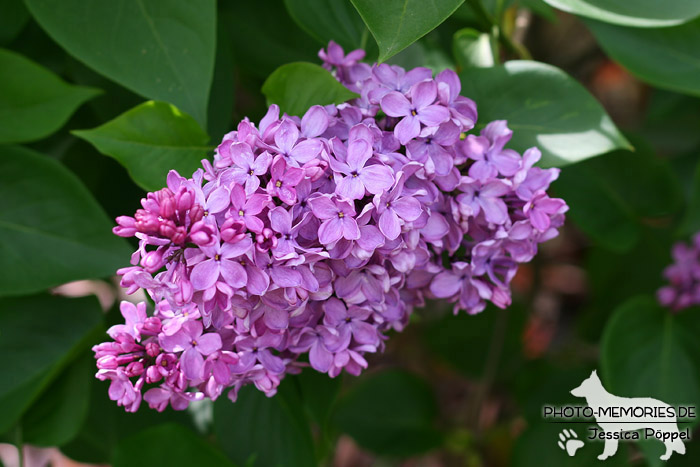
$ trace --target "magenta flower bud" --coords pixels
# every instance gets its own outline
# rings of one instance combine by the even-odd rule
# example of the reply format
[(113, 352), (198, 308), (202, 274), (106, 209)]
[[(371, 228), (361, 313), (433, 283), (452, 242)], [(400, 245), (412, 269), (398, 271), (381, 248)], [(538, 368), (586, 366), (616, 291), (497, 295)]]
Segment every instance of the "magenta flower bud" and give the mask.
[(175, 214), (175, 201), (173, 197), (169, 197), (162, 200), (160, 206), (160, 216), (164, 218), (168, 219), (172, 218)]
[(160, 221), (158, 220), (158, 216), (150, 212), (143, 210), (138, 210), (135, 214), (134, 218), (135, 220), (135, 227), (141, 232), (146, 233), (157, 232), (160, 225)]
[(126, 368), (125, 372), (128, 377), (132, 377), (139, 376), (144, 373), (144, 367), (142, 362), (140, 361), (134, 361), (136, 362), (129, 363)]
[[(161, 320), (157, 317), (149, 317), (145, 319), (141, 328), (141, 332), (147, 334), (157, 335), (161, 331), (162, 327)], [(148, 349), (148, 343), (145, 348)]]
[(146, 383), (150, 384), (155, 383), (161, 380), (163, 376), (161, 374), (156, 366), (151, 366), (146, 369)]
[(204, 216), (205, 211), (204, 210), (199, 204), (195, 204), (189, 211), (190, 217), (190, 222), (194, 224), (195, 223), (201, 220)]
[(160, 353), (160, 345), (159, 345), (155, 342), (148, 342), (146, 345), (146, 353), (151, 357), (157, 357)]
[(184, 244), (187, 237), (187, 232), (185, 228), (181, 226), (177, 226), (175, 230), (174, 234), (170, 237), (174, 244), (180, 245)]
[(205, 222), (200, 220), (194, 224), (191, 228), (189, 236), (191, 242), (201, 247), (212, 247), (217, 241), (215, 228)]
[(175, 198), (178, 211), (183, 213), (189, 210), (193, 207), (194, 202), (194, 198), (191, 192), (182, 188), (181, 191), (177, 194)]
[(163, 237), (172, 239), (175, 235), (177, 226), (173, 221), (169, 220), (165, 220), (160, 223), (158, 230), (158, 233)]
[(117, 358), (113, 355), (108, 355), (98, 358), (97, 365), (98, 369), (116, 369), (119, 365)]
[(220, 232), (222, 240), (228, 243), (236, 243), (244, 238), (247, 230), (244, 221), (237, 219), (230, 218), (225, 221), (221, 227)]
[(152, 251), (148, 252), (141, 260), (141, 264), (146, 271), (150, 273), (154, 273), (161, 269), (164, 265), (163, 256), (163, 250), (159, 249)]
[(278, 241), (277, 237), (273, 231), (268, 228), (264, 228), (260, 234), (256, 234), (256, 249), (261, 252), (266, 252), (277, 247)]

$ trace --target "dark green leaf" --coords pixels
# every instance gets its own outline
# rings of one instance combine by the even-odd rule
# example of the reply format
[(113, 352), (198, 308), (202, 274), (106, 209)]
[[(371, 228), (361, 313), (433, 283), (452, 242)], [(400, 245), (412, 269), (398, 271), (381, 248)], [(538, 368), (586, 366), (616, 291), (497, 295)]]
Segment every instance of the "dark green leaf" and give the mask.
[(453, 43), (453, 53), (459, 69), (478, 67), (492, 67), (494, 64), (494, 58), (489, 35), (470, 28), (464, 28), (455, 33)]
[(662, 222), (666, 222), (679, 213), (682, 205), (682, 196), (677, 179), (666, 161), (654, 155), (644, 141), (634, 138), (636, 152), (617, 151), (600, 158), (594, 158), (564, 169), (554, 187), (555, 191), (567, 201), (570, 207), (569, 214), (582, 230), (606, 247), (615, 251), (626, 251), (637, 242), (639, 222), (647, 223), (655, 218)]
[(206, 127), (207, 103), (213, 74), (216, 40), (216, 6), (214, 0), (193, 3), (186, 0), (160, 0), (156, 2), (139, 0), (103, 0), (86, 3), (82, 0), (27, 0), (26, 4), (34, 17), (50, 36), (72, 55), (100, 73), (145, 97), (170, 102), (192, 115), (202, 126)]
[(233, 465), (220, 451), (202, 439), (195, 433), (182, 426), (174, 424), (162, 424), (139, 432), (132, 436), (125, 439), (117, 446), (112, 463), (113, 467), (150, 467), (157, 466), (180, 467), (205, 466), (210, 467), (229, 467)]
[(273, 72), (264, 83), (262, 90), (270, 104), (276, 104), (280, 106), (281, 111), (291, 115), (301, 116), (313, 105), (339, 104), (358, 96), (346, 88), (339, 82), (326, 70), (318, 65), (302, 62), (296, 62), (282, 66)]
[[(169, 408), (162, 412), (158, 412), (147, 407), (147, 403), (142, 403), (140, 410), (135, 413), (128, 413), (114, 401), (110, 400), (108, 396), (109, 381), (100, 381), (95, 378), (93, 370), (93, 376), (86, 383), (89, 392), (90, 403), (87, 417), (76, 437), (69, 443), (61, 446), (61, 451), (74, 460), (85, 463), (94, 464), (108, 464), (112, 461), (114, 452), (117, 445), (121, 440), (134, 434), (134, 429), (143, 429), (166, 423), (174, 423), (193, 428), (188, 411), (175, 411)], [(107, 326), (115, 318), (114, 313), (107, 314), (108, 321)], [(118, 320), (113, 323), (124, 322), (117, 310)], [(94, 356), (85, 355), (92, 360), (94, 369)]]
[(695, 309), (674, 316), (668, 309), (661, 308), (653, 297), (639, 296), (627, 301), (616, 310), (606, 326), (601, 343), (601, 378), (606, 389), (613, 394), (624, 397), (651, 397), (673, 405), (700, 405), (700, 353), (697, 334), (700, 329), (700, 316)]
[(313, 420), (320, 426), (325, 427), (332, 410), (337, 400), (341, 384), (341, 377), (330, 378), (325, 374), (310, 370), (307, 370), (296, 376), (290, 377), (290, 379), (298, 384), (302, 401)]
[(214, 141), (219, 142), (232, 126), (232, 117), (234, 106), (235, 83), (234, 74), (234, 60), (229, 29), (223, 18), (218, 18), (216, 62), (208, 109), (208, 131)]
[(22, 142), (40, 139), (51, 134), (60, 128), (80, 105), (100, 93), (97, 89), (68, 84), (48, 70), (18, 54), (7, 50), (0, 49), (0, 143)]
[(558, 179), (553, 185), (554, 192), (568, 203), (570, 209), (567, 213), (567, 217), (574, 221), (579, 228), (602, 246), (612, 251), (619, 252), (627, 251), (635, 245), (639, 236), (639, 227), (631, 208), (609, 183), (589, 165), (581, 163), (563, 170)]
[(522, 360), (522, 347), (520, 338), (527, 315), (522, 308), (517, 305), (506, 311), (492, 307), (476, 315), (472, 315), (462, 312), (455, 316), (450, 311), (436, 320), (428, 320), (423, 336), (429, 348), (452, 366), (470, 378), (479, 378), (483, 376), (492, 340), (496, 338), (503, 342), (503, 349), (499, 359), (494, 363), (501, 372), (508, 370)]
[(543, 0), (552, 6), (567, 12), (610, 23), (641, 28), (654, 27), (666, 27), (680, 24), (700, 15), (700, 3), (686, 0), (636, 0), (632, 1), (626, 0)]
[(310, 0), (284, 0), (285, 5), (290, 15), (300, 27), (306, 31), (310, 36), (319, 41), (324, 47), (332, 40), (344, 47), (346, 53), (355, 49), (362, 48), (362, 35), (365, 30), (365, 26), (361, 18), (349, 0), (328, 0), (321, 2)]
[[(645, 29), (628, 28), (592, 21), (586, 23), (606, 53), (639, 78), (658, 87), (700, 96), (700, 49), (696, 46), (700, 41), (700, 19), (682, 25), (671, 28)], [(696, 6), (700, 7), (700, 2), (693, 2)], [(658, 4), (665, 7), (665, 1)]]
[(379, 61), (382, 62), (399, 52), (431, 31), (447, 19), (465, 0), (434, 0), (428, 3), (418, 0), (386, 0), (379, 2), (372, 0), (351, 0), (375, 39), (379, 47)]
[(4, 0), (0, 2), (0, 44), (7, 44), (23, 29), (30, 17), (28, 12), (22, 0)]
[(0, 282), (0, 296), (26, 294), (39, 291), (74, 280), (112, 275), (117, 268), (128, 264), (129, 248), (126, 242), (111, 233), (112, 224), (102, 210), (76, 176), (59, 163), (30, 150), (18, 147), (6, 146), (0, 148), (0, 197), (3, 201), (0, 207), (0, 270), (5, 271)]
[(283, 383), (274, 397), (269, 398), (251, 385), (242, 388), (235, 403), (224, 396), (217, 400), (214, 407), (214, 430), (223, 449), (232, 460), (239, 464), (262, 466), (315, 466), (314, 449), (308, 422), (304, 414), (299, 396), (294, 385)]
[(193, 118), (167, 103), (148, 101), (130, 110), (111, 121), (91, 130), (81, 130), (72, 132), (77, 136), (93, 144), (101, 153), (114, 158), (127, 168), (133, 180), (146, 191), (155, 191), (163, 187), (169, 170), (174, 169), (184, 176), (189, 176), (201, 165), (201, 161), (210, 149), (207, 145), (209, 138)]
[(700, 230), (700, 164), (699, 162), (695, 169), (691, 194), (685, 216), (681, 228), (681, 232), (686, 235), (690, 235)]
[(542, 152), (544, 166), (563, 166), (620, 148), (630, 148), (629, 144), (617, 129), (602, 107), (581, 85), (558, 68), (543, 63), (528, 61), (511, 61), (502, 66), (491, 68), (465, 70), (460, 76), (462, 84), (462, 94), (475, 100), (478, 104), (480, 128), (492, 120), (506, 119), (514, 134), (509, 147), (520, 151), (536, 145)]
[(0, 380), (0, 433), (7, 431), (20, 417), (71, 360), (93, 340), (102, 323), (102, 314), (97, 301), (94, 297), (74, 299), (43, 295), (29, 297), (0, 299), (0, 352), (4, 357), (3, 376)]
[(38, 446), (60, 446), (72, 440), (78, 433), (87, 415), (90, 401), (90, 380), (94, 378), (95, 368), (95, 359), (89, 355), (84, 355), (72, 361), (67, 367), (46, 390), (25, 414), (22, 418), (23, 441), (27, 443)]
[(425, 381), (409, 373), (398, 370), (388, 370), (368, 377), (361, 381), (339, 400), (334, 417), (335, 424), (339, 430), (350, 435), (359, 445), (381, 455), (394, 456), (407, 456), (426, 452), (440, 443), (442, 436), (434, 424), (437, 413), (437, 404), (431, 388)]
[(280, 66), (293, 61), (316, 61), (319, 44), (296, 25), (286, 12), (283, 0), (258, 0), (253, 2), (229, 1), (219, 3), (219, 15), (224, 18), (233, 42), (237, 68), (258, 79), (264, 79)]

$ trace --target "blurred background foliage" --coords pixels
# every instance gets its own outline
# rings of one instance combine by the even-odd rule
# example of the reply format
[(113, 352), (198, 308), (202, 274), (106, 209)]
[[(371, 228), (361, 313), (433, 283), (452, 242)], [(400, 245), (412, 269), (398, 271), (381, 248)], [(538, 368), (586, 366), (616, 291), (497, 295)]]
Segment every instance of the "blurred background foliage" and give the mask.
[[(563, 426), (542, 421), (542, 404), (582, 403), (568, 393), (597, 367), (608, 390), (622, 396), (651, 396), (673, 404), (700, 405), (700, 314), (691, 309), (674, 316), (653, 301), (674, 241), (685, 240), (700, 227), (700, 3), (695, 0), (432, 0), (259, 0), (254, 2), (165, 0), (0, 0), (0, 348), (5, 360), (0, 375), (0, 432), (3, 442), (38, 447), (25, 449), (36, 457), (40, 447), (58, 447), (63, 455), (81, 462), (123, 466), (260, 465), (414, 466), (593, 465), (603, 443), (589, 442), (572, 458), (555, 444)], [(572, 207), (561, 236), (547, 243), (532, 264), (522, 266), (513, 283), (515, 302), (507, 311), (490, 308), (478, 316), (455, 315), (442, 303), (433, 303), (416, 314), (405, 332), (391, 336), (384, 354), (374, 357), (363, 376), (331, 378), (308, 371), (286, 379), (271, 400), (253, 389), (244, 389), (235, 405), (225, 398), (184, 412), (142, 410), (129, 415), (107, 398), (107, 384), (95, 380), (90, 347), (101, 340), (106, 327), (120, 320), (114, 270), (128, 264), (129, 244), (110, 233), (113, 217), (134, 212), (145, 192), (163, 186), (168, 168), (188, 174), (243, 117), (258, 121), (271, 101), (291, 112), (352, 97), (318, 66), (317, 51), (333, 39), (346, 49), (365, 48), (368, 61), (385, 61), (407, 67), (456, 68), (462, 79), (462, 94), (477, 100), (482, 128), (489, 120), (506, 118), (515, 133), (511, 147), (520, 151), (537, 144), (544, 152), (544, 165), (563, 167), (553, 190)], [(663, 444), (652, 442), (623, 444), (607, 465), (659, 465)], [(685, 456), (674, 455), (669, 465), (699, 465), (700, 443), (692, 441)], [(569, 426), (585, 437), (582, 425)]]

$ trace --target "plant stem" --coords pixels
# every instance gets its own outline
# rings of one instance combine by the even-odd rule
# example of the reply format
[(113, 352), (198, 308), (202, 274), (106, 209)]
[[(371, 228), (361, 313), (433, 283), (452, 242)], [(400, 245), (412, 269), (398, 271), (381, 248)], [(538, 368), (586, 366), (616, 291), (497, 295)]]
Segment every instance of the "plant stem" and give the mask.
[(495, 380), (497, 373), (505, 339), (508, 317), (508, 312), (504, 310), (496, 310), (497, 315), (486, 359), (483, 379), (474, 399), (474, 403), (472, 413), (472, 425), (478, 433), (479, 419), (481, 408), (487, 397)]
[(528, 50), (521, 44), (515, 44), (507, 34), (504, 34), (499, 20), (493, 17), (484, 7), (480, 0), (467, 0), (476, 14), (479, 16), (484, 28), (510, 52), (516, 54), (519, 58), (528, 60), (532, 58)]

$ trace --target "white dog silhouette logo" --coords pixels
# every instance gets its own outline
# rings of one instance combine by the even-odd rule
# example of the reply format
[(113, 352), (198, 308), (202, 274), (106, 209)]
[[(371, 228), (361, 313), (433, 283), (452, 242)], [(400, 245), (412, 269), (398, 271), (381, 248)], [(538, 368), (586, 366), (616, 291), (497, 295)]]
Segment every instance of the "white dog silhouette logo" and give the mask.
[(659, 459), (668, 460), (674, 451), (680, 454), (685, 454), (685, 446), (682, 440), (682, 434), (678, 431), (675, 409), (668, 404), (653, 398), (628, 398), (616, 396), (608, 392), (604, 387), (595, 370), (579, 386), (570, 391), (572, 395), (584, 398), (594, 414), (596, 421), (601, 428), (601, 433), (596, 436), (605, 440), (604, 451), (597, 459), (604, 460), (616, 453), (619, 439), (632, 439), (624, 433), (639, 430), (652, 433), (665, 444), (666, 451)]

